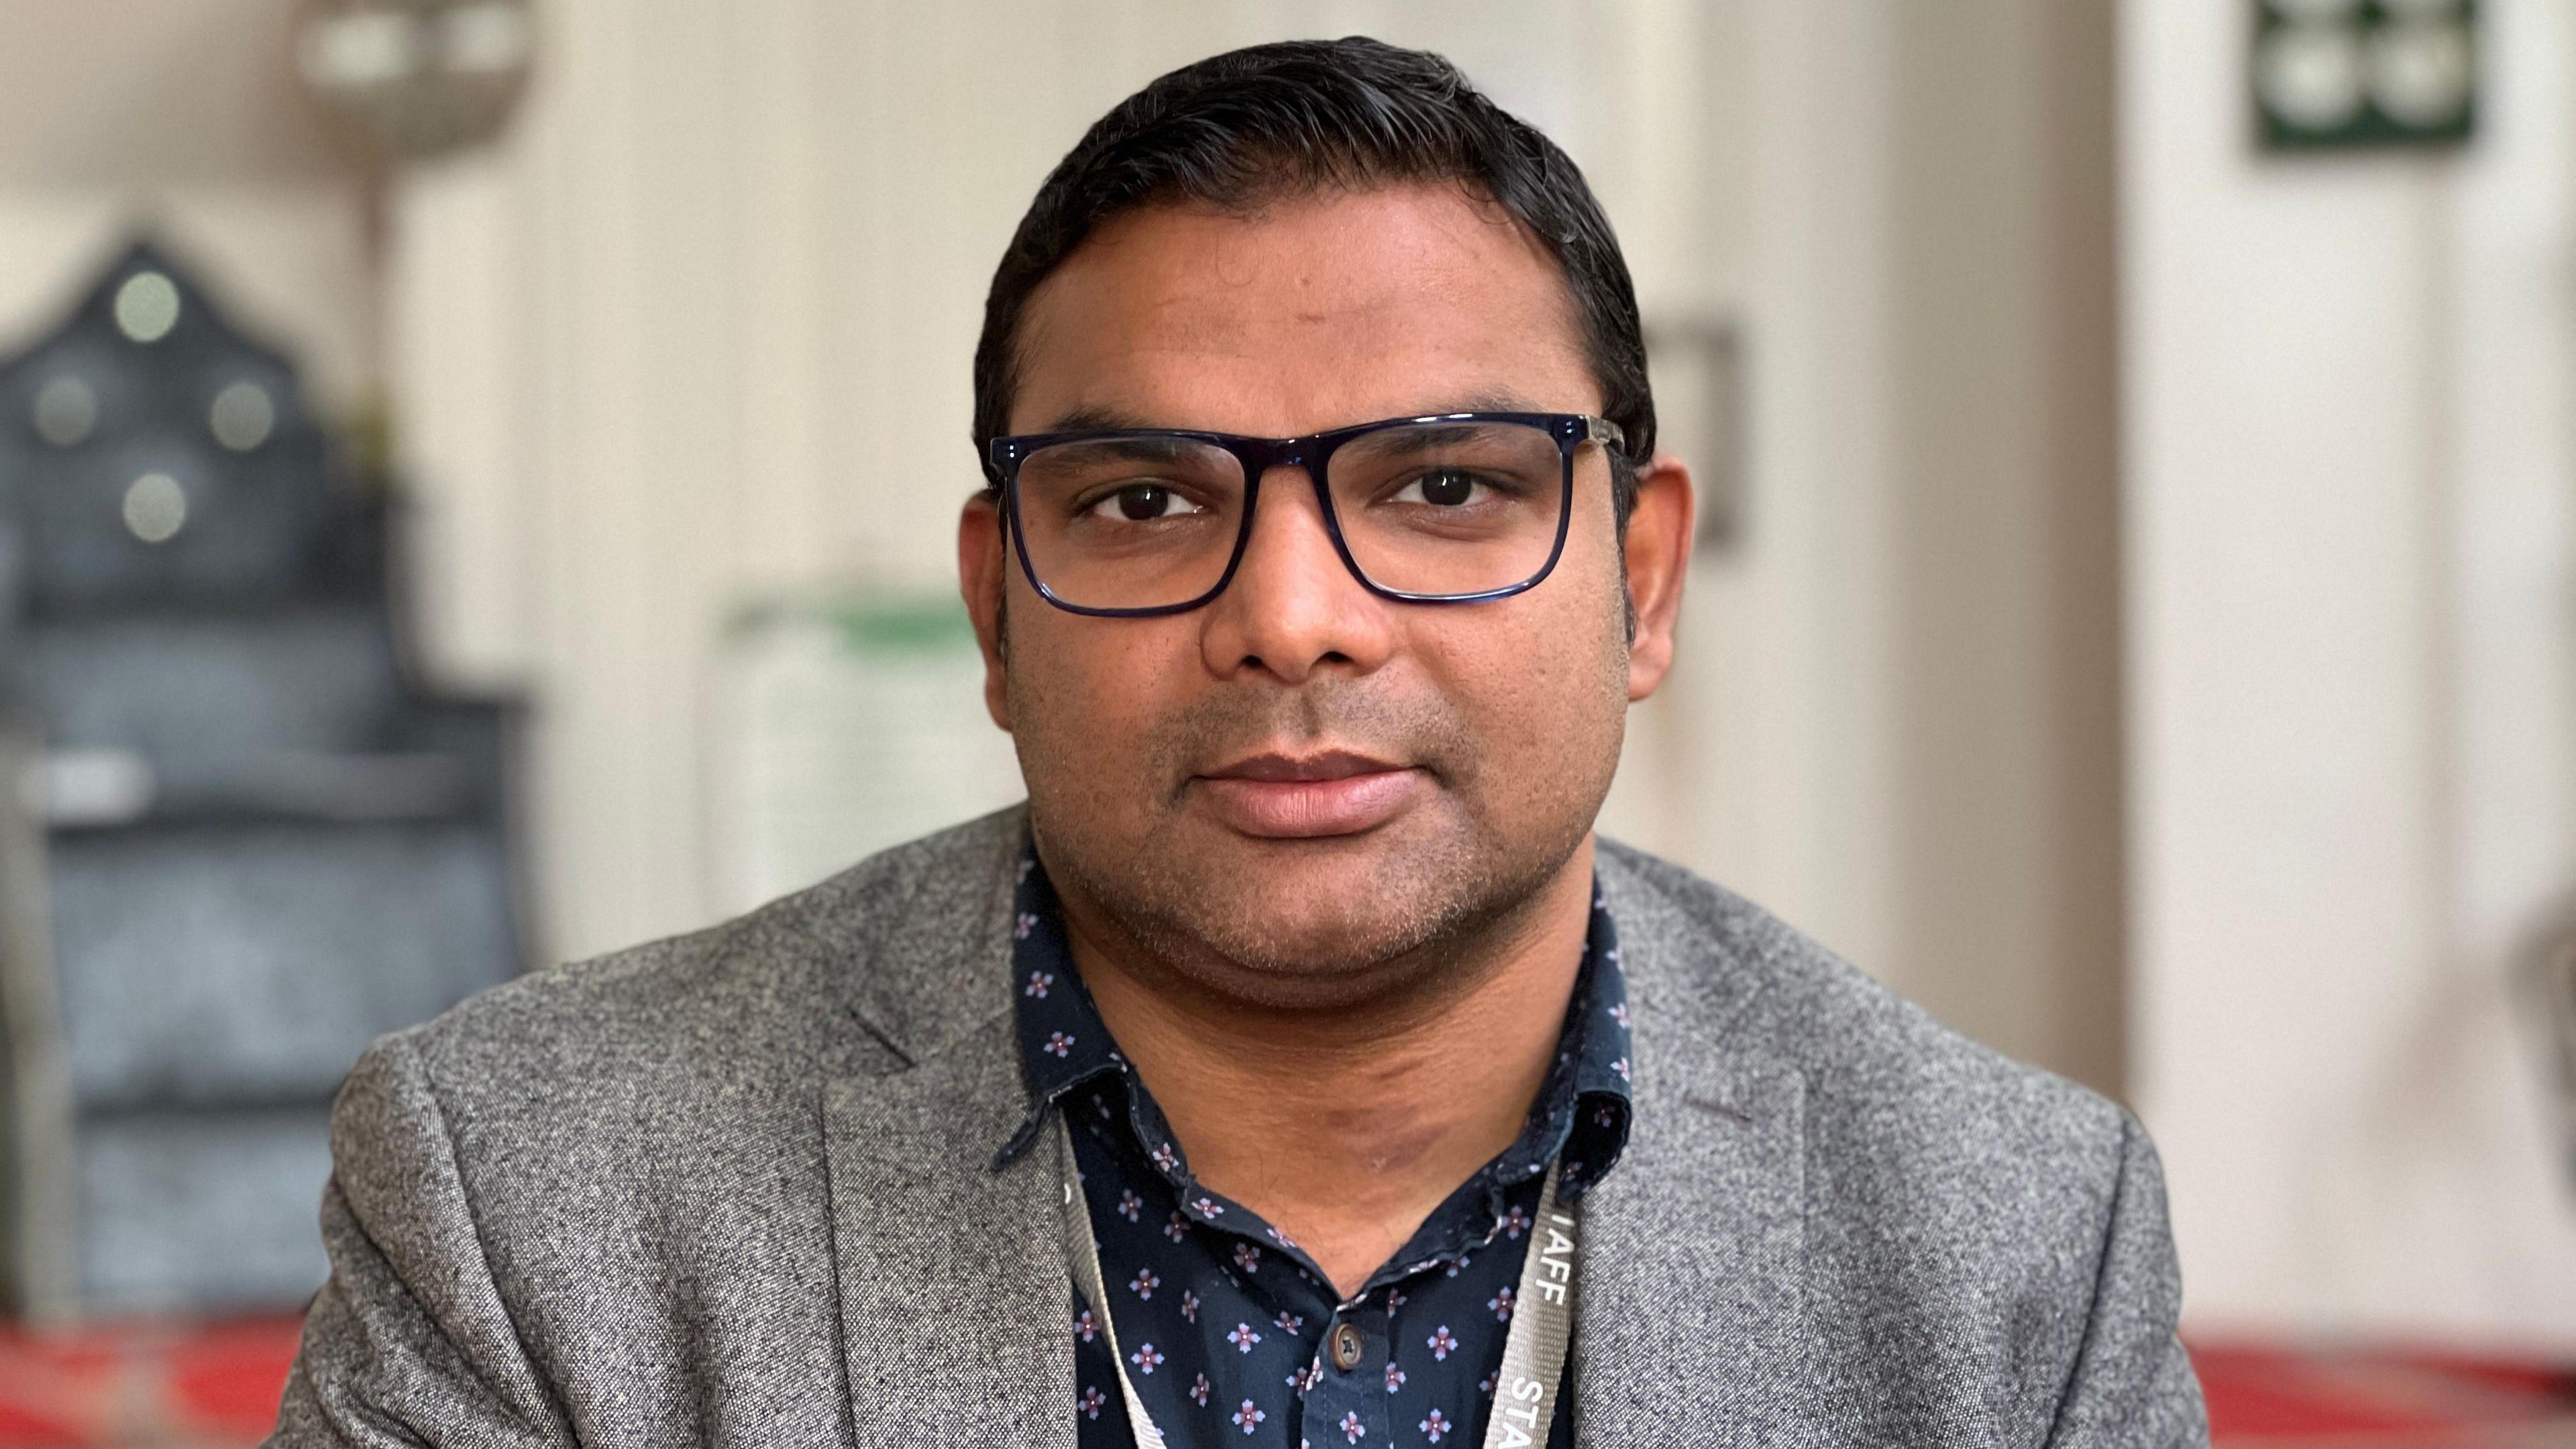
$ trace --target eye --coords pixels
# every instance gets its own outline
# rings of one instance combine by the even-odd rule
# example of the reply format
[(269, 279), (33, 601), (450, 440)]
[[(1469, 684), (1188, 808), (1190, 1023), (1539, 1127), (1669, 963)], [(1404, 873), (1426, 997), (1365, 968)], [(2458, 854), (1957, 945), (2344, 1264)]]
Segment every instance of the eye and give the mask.
[(1084, 512), (1100, 518), (1135, 522), (1155, 521), (1206, 512), (1204, 508), (1161, 484), (1140, 482), (1116, 488), (1094, 501)]
[(1476, 501), (1479, 491), (1491, 491), (1476, 475), (1466, 469), (1451, 467), (1434, 467), (1421, 472), (1393, 495), (1391, 501), (1426, 504), (1437, 507), (1457, 507)]

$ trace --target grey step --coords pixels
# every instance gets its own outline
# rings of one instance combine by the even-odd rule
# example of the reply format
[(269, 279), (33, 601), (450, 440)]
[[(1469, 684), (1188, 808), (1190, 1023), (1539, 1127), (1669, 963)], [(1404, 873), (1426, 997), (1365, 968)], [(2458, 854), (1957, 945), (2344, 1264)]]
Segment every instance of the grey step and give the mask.
[(41, 611), (80, 611), (151, 604), (178, 605), (279, 600), (303, 592), (324, 567), (333, 518), (319, 441), (250, 458), (234, 457), (180, 429), (147, 428), (99, 448), (65, 456), (24, 455), (0, 485), (13, 493), (28, 532), (27, 575), (33, 604)]
[(169, 827), (55, 834), (52, 849), (52, 902), (57, 990), (75, 1101), (85, 1105), (327, 1098), (365, 1045), (378, 1035), (427, 1019), (465, 996), (514, 975), (520, 964), (502, 845), (496, 828), (474, 822)]
[(200, 1314), (301, 1308), (328, 1274), (318, 1228), (318, 1205), (330, 1171), (326, 1106), (312, 1105), (250, 1113), (133, 1115), (85, 1120), (78, 1127), (79, 1271), (84, 1312), (100, 1316), (169, 1312)]
[(26, 629), (14, 683), (51, 750), (120, 750), (142, 757), (164, 789), (183, 792), (214, 786), (257, 762), (279, 756), (359, 754), (379, 748), (407, 700), (383, 617), (369, 608), (304, 610), (263, 617), (125, 618), (43, 624)]

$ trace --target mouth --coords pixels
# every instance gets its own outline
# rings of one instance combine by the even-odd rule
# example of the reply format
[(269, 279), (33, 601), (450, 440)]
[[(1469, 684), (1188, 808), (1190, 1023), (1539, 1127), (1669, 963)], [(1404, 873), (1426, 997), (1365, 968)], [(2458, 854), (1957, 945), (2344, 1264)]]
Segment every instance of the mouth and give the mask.
[(1192, 778), (1191, 784), (1223, 823), (1245, 835), (1275, 839), (1306, 839), (1353, 835), (1379, 827), (1411, 805), (1430, 784), (1426, 771), (1349, 751), (1335, 750), (1299, 755), (1273, 751), (1246, 757)]

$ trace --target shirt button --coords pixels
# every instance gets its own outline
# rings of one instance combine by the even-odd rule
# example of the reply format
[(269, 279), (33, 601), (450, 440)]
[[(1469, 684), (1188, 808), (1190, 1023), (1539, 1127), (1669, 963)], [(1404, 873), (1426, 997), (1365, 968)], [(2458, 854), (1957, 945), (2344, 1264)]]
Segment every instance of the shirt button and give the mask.
[(1336, 1325), (1330, 1337), (1330, 1350), (1333, 1363), (1337, 1369), (1347, 1372), (1357, 1367), (1363, 1358), (1364, 1344), (1361, 1332), (1352, 1323), (1344, 1322)]

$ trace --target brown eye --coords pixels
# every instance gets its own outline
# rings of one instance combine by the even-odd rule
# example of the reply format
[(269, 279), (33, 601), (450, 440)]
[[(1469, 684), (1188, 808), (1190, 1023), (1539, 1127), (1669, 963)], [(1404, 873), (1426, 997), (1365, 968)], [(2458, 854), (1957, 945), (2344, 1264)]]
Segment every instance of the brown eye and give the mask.
[(1153, 522), (1206, 511), (1162, 484), (1138, 482), (1122, 486), (1100, 497), (1087, 511), (1105, 519), (1133, 522)]
[(1426, 471), (1418, 476), (1395, 496), (1400, 501), (1418, 501), (1438, 507), (1456, 507), (1473, 501), (1479, 482), (1474, 474), (1462, 469), (1445, 468)]

